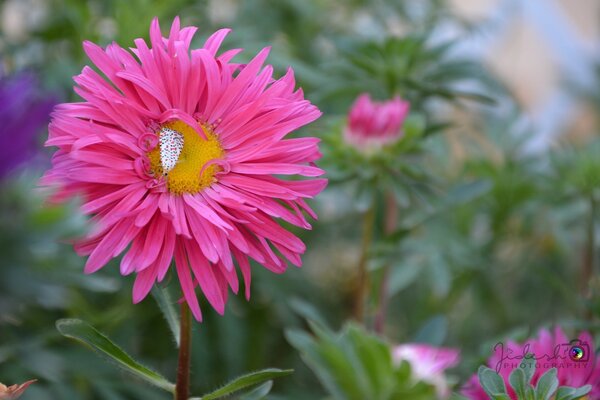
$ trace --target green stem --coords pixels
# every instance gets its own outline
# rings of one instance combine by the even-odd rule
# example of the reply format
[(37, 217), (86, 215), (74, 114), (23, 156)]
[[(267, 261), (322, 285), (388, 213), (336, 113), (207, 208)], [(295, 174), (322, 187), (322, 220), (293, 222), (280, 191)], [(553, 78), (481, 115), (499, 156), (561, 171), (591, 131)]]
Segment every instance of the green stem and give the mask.
[(375, 220), (375, 207), (371, 206), (364, 216), (360, 258), (358, 264), (358, 273), (356, 285), (356, 289), (354, 299), (354, 317), (357, 321), (362, 323), (364, 321), (365, 307), (365, 302), (368, 294), (370, 282), (367, 269), (368, 255), (373, 235)]
[(189, 396), (190, 377), (191, 355), (191, 332), (192, 322), (190, 310), (187, 302), (183, 301), (181, 304), (180, 327), (180, 343), (178, 361), (177, 376), (174, 400), (188, 400)]
[[(593, 194), (591, 194), (589, 199), (590, 213), (587, 225), (587, 237), (583, 261), (581, 279), (581, 292), (584, 299), (589, 300), (592, 296), (593, 277), (596, 272), (596, 254), (595, 244), (596, 240), (595, 236), (595, 222), (597, 210), (597, 205)], [(584, 317), (588, 319), (592, 318), (592, 312), (590, 308), (586, 308)]]
[[(384, 334), (388, 305), (389, 303), (389, 283), (391, 272), (391, 265), (385, 265), (379, 291), (379, 296), (378, 309), (375, 317), (374, 326), (375, 333)], [(390, 235), (397, 229), (398, 208), (394, 197), (392, 193), (387, 193), (386, 200), (385, 223), (384, 227), (386, 235)]]
[(593, 194), (592, 194), (590, 198), (590, 211), (589, 236), (589, 248), (590, 270), (590, 278), (594, 276), (596, 272), (596, 252), (595, 245), (596, 241), (595, 228), (595, 223), (597, 211), (597, 204)]

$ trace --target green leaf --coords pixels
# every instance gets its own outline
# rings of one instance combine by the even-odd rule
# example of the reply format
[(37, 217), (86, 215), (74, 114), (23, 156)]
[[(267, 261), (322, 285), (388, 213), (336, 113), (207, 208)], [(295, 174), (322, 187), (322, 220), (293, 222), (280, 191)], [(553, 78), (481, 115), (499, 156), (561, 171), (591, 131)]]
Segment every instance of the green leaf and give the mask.
[(174, 338), (177, 348), (180, 346), (180, 333), (179, 316), (174, 305), (176, 302), (172, 298), (168, 290), (168, 288), (157, 284), (152, 289), (152, 294), (169, 326)]
[(493, 186), (492, 182), (488, 180), (476, 180), (468, 183), (458, 185), (449, 191), (445, 200), (446, 204), (451, 206), (454, 205), (460, 205), (468, 203), (490, 192)]
[(99, 353), (106, 356), (111, 360), (117, 363), (118, 366), (151, 384), (172, 393), (174, 392), (175, 385), (159, 374), (140, 364), (136, 361), (108, 338), (89, 324), (79, 319), (61, 319), (56, 322), (56, 327), (62, 335), (79, 341), (90, 346)]
[(407, 265), (403, 264), (397, 264), (393, 266), (390, 276), (389, 285), (389, 292), (391, 297), (396, 294), (414, 282), (418, 278), (422, 271), (422, 270), (418, 265), (410, 264)]
[(240, 398), (240, 400), (259, 400), (264, 398), (271, 390), (273, 385), (273, 381), (269, 380), (256, 388), (244, 394)]
[(455, 393), (453, 393), (450, 398), (449, 400), (468, 400), (468, 398), (462, 395)]
[(580, 399), (585, 396), (591, 391), (592, 387), (591, 385), (587, 385), (579, 388), (575, 388), (563, 386), (564, 387), (559, 387), (556, 393), (555, 400), (573, 400)]
[(552, 368), (542, 375), (539, 380), (536, 387), (536, 400), (549, 400), (559, 386), (559, 382), (557, 376), (557, 368)]
[(493, 98), (480, 93), (471, 92), (454, 90), (451, 93), (452, 96), (458, 97), (469, 100), (481, 103), (486, 105), (493, 106), (497, 104), (497, 100)]
[(521, 362), (521, 365), (526, 377), (526, 382), (530, 383), (536, 370), (536, 361), (533, 354), (527, 354), (523, 359)]
[(509, 382), (512, 387), (515, 391), (519, 399), (526, 399), (526, 395), (527, 387), (529, 386), (529, 382), (527, 380), (526, 375), (524, 370), (520, 368), (514, 368), (509, 377)]
[(358, 364), (355, 368), (356, 371), (364, 371), (361, 377), (366, 378), (368, 382), (369, 394), (376, 398), (383, 398), (385, 393), (394, 385), (389, 371), (392, 367), (392, 359), (390, 350), (388, 345), (375, 336), (367, 335), (358, 327), (350, 324), (347, 329), (347, 336), (352, 352), (356, 354)]
[(306, 319), (314, 322), (324, 327), (328, 326), (326, 321), (317, 309), (310, 303), (303, 300), (299, 298), (292, 298), (289, 302), (289, 304), (293, 311), (294, 311), (302, 317)]
[(404, 123), (404, 136), (403, 140), (409, 140), (417, 138), (422, 135), (425, 130), (425, 126), (426, 126), (424, 117), (421, 115), (413, 113), (407, 117)]
[(413, 340), (413, 342), (418, 343), (425, 343), (438, 346), (442, 344), (446, 338), (448, 327), (448, 323), (446, 317), (442, 315), (438, 315), (433, 317), (426, 321), (424, 325), (420, 328)]
[(490, 397), (494, 400), (511, 400), (510, 396), (506, 394), (495, 394)]
[(299, 351), (303, 360), (314, 372), (316, 376), (327, 391), (331, 393), (333, 398), (338, 399), (346, 399), (341, 379), (337, 379), (336, 374), (325, 359), (320, 354), (320, 344), (310, 335), (304, 332), (297, 330), (286, 330), (285, 335), (289, 343)]
[(481, 366), (478, 371), (478, 375), (480, 383), (483, 388), (488, 395), (493, 398), (502, 398), (500, 397), (494, 397), (501, 395), (506, 394), (506, 387), (502, 378), (496, 372), (491, 369), (484, 366)]
[(291, 370), (269, 369), (264, 369), (264, 370), (253, 372), (239, 377), (231, 381), (222, 387), (208, 394), (201, 396), (200, 400), (211, 400), (221, 398), (243, 389), (256, 385), (261, 384), (272, 379), (292, 374), (295, 371)]

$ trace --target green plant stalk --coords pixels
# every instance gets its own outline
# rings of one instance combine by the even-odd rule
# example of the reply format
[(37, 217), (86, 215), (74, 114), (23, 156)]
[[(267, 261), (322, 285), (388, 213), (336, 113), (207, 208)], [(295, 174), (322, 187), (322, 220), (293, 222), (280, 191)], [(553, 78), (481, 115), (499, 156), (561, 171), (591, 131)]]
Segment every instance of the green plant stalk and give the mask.
[(188, 303), (184, 301), (181, 303), (180, 326), (180, 343), (178, 359), (177, 377), (175, 391), (175, 400), (188, 400), (189, 396), (190, 377), (191, 357), (191, 334), (192, 320)]
[[(391, 271), (391, 266), (387, 264), (384, 268), (379, 291), (378, 309), (375, 317), (374, 326), (374, 330), (376, 333), (383, 334), (385, 329), (385, 323), (389, 301), (389, 283)], [(398, 208), (394, 197), (392, 193), (387, 193), (386, 198), (385, 220), (384, 227), (386, 235), (390, 235), (397, 229)]]
[[(596, 240), (595, 229), (595, 223), (597, 211), (597, 203), (592, 192), (589, 199), (590, 215), (587, 226), (587, 241), (583, 260), (581, 282), (581, 288), (583, 297), (586, 299), (590, 298), (592, 293), (592, 282), (593, 278), (596, 273), (596, 253), (595, 244)], [(589, 309), (586, 313), (586, 318), (591, 318), (591, 312)]]
[(357, 280), (355, 285), (354, 304), (354, 319), (360, 323), (364, 323), (365, 309), (365, 303), (368, 295), (370, 282), (369, 275), (367, 268), (369, 249), (372, 241), (375, 222), (375, 207), (373, 204), (367, 211), (364, 216), (361, 249), (358, 265), (357, 267), (358, 271)]

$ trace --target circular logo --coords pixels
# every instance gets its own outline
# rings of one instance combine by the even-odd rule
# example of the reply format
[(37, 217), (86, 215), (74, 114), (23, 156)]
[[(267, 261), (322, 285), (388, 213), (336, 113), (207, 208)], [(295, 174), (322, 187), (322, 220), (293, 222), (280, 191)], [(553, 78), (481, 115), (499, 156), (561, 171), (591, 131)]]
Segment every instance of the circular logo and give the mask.
[(579, 361), (583, 359), (585, 355), (583, 348), (579, 346), (572, 346), (569, 351), (569, 355), (572, 360), (575, 361)]

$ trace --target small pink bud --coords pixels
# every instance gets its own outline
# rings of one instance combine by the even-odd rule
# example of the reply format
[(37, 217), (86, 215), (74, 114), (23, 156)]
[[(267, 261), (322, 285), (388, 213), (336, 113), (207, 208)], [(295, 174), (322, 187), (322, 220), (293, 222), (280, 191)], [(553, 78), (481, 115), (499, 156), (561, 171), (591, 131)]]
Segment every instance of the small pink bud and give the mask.
[(357, 99), (349, 112), (347, 125), (344, 133), (346, 141), (352, 145), (360, 149), (380, 148), (385, 145), (393, 143), (397, 141), (402, 137), (403, 133), (402, 127), (410, 109), (410, 103), (403, 100), (398, 96), (390, 100), (382, 102), (374, 102), (368, 94), (362, 94)]

